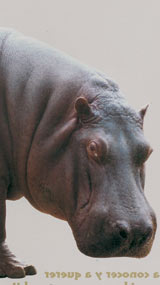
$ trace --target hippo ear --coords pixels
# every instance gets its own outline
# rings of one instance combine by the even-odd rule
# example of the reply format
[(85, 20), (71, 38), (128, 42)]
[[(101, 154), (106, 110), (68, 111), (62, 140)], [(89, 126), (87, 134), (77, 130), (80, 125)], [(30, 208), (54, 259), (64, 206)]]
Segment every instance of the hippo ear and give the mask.
[(84, 97), (80, 97), (76, 100), (75, 104), (75, 108), (77, 112), (79, 117), (89, 117), (87, 116), (91, 115), (92, 111), (91, 113), (91, 108), (89, 104), (87, 99)]
[(147, 110), (149, 106), (148, 104), (147, 106), (146, 106), (139, 111), (140, 116), (142, 119), (143, 120)]

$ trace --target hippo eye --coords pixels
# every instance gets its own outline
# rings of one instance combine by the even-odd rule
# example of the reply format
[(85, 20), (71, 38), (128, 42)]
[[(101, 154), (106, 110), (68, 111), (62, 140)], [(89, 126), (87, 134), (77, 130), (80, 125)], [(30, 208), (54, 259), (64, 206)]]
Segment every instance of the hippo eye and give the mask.
[(88, 152), (93, 158), (97, 158), (98, 156), (98, 148), (96, 142), (92, 141), (91, 141), (88, 146), (87, 148)]
[(87, 146), (87, 150), (88, 154), (89, 157), (95, 160), (95, 161), (100, 163), (101, 162), (103, 163), (105, 160), (107, 151), (107, 147), (105, 142), (101, 139), (96, 139), (96, 141), (94, 140), (89, 142)]
[(97, 150), (97, 146), (95, 142), (93, 141), (89, 144), (89, 148), (91, 152), (96, 152)]

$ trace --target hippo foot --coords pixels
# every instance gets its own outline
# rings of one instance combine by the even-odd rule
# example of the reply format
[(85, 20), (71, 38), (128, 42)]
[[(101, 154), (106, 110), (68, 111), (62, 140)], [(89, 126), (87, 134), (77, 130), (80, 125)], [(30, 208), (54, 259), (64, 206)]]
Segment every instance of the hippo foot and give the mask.
[(14, 255), (11, 252), (5, 242), (0, 245), (0, 278), (8, 277), (11, 278), (22, 278), (26, 276), (27, 275), (35, 275), (36, 273), (36, 269), (31, 265), (27, 265), (18, 261)]

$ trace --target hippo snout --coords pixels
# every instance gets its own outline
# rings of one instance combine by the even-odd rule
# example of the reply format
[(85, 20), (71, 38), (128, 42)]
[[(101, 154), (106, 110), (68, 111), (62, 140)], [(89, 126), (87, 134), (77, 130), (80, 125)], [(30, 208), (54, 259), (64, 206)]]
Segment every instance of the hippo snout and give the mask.
[(153, 233), (153, 227), (151, 223), (152, 222), (144, 222), (140, 224), (136, 225), (137, 224), (131, 225), (125, 221), (118, 221), (114, 223), (113, 222), (109, 228), (106, 224), (106, 226), (104, 226), (104, 234), (106, 234), (108, 242), (114, 247), (121, 245), (122, 242), (124, 247), (125, 244), (129, 249), (130, 249), (135, 246), (141, 246), (151, 238)]
[(83, 233), (79, 240), (80, 234), (76, 237), (78, 248), (79, 246), (80, 251), (86, 255), (93, 257), (119, 257), (123, 256), (130, 257), (145, 257), (150, 251), (154, 237), (156, 229), (156, 220), (154, 216), (143, 219), (132, 221), (127, 221), (123, 219), (122, 220), (112, 221), (96, 222), (93, 229), (92, 222), (88, 227), (88, 229), (84, 229), (85, 235), (84, 237)]
[(150, 220), (146, 221), (142, 221), (140, 224), (140, 221), (137, 225), (136, 222), (131, 223), (124, 221), (118, 221), (114, 223), (113, 222), (110, 226), (106, 225), (104, 227), (104, 235), (106, 236), (104, 244), (105, 244), (105, 248), (108, 252), (108, 253), (112, 255), (113, 254), (120, 255), (120, 256), (124, 254), (129, 256), (133, 254), (134, 256), (138, 250), (140, 252), (143, 247), (152, 239), (154, 231), (153, 223)]

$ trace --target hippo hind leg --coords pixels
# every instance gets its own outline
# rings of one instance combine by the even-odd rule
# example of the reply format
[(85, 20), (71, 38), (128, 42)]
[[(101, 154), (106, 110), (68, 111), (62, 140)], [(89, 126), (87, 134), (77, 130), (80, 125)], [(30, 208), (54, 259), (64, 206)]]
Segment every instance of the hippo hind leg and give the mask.
[(5, 241), (6, 237), (5, 225), (6, 215), (6, 187), (4, 182), (4, 178), (3, 181), (0, 177), (0, 278), (6, 277), (13, 278), (22, 278), (26, 276), (27, 275), (32, 275), (36, 274), (36, 269), (31, 265), (26, 265), (17, 260), (16, 258), (9, 249)]

